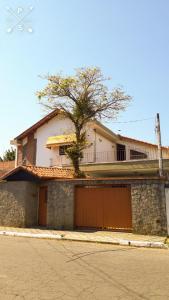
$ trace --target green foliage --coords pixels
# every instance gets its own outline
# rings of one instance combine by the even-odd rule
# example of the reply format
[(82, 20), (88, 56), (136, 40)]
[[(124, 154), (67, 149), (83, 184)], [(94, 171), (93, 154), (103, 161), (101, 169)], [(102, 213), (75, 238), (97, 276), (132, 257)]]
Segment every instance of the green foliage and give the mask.
[(83, 150), (90, 146), (88, 145), (86, 139), (86, 135), (85, 131), (80, 134), (80, 136), (78, 142), (74, 142), (67, 148), (65, 152), (72, 162), (74, 169), (74, 173), (75, 177), (84, 177), (84, 175), (78, 168), (80, 161), (83, 157)]
[(15, 160), (15, 148), (14, 150), (11, 146), (11, 149), (6, 150), (4, 155), (3, 156), (3, 161), (11, 161)]
[(48, 83), (46, 87), (37, 93), (37, 95), (42, 105), (49, 109), (58, 109), (62, 114), (73, 122), (75, 128), (76, 140), (67, 150), (67, 155), (71, 160), (74, 167), (75, 175), (77, 177), (82, 175), (80, 171), (79, 165), (83, 150), (87, 147), (85, 132), (85, 125), (90, 121), (105, 118), (115, 118), (120, 111), (125, 109), (128, 103), (132, 98), (124, 92), (122, 88), (116, 88), (109, 90), (105, 84), (105, 81), (111, 79), (103, 77), (101, 70), (96, 67), (92, 68), (83, 68), (77, 69), (74, 76), (64, 76), (60, 75), (51, 76), (47, 76)]

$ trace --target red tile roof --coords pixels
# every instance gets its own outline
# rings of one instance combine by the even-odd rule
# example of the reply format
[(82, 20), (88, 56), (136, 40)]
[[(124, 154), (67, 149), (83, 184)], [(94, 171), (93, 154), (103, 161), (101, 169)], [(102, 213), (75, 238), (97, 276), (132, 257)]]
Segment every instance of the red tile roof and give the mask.
[(69, 169), (63, 169), (55, 167), (54, 168), (50, 167), (45, 167), (27, 166), (20, 166), (16, 168), (7, 173), (0, 178), (1, 180), (5, 180), (6, 179), (10, 176), (20, 171), (24, 171), (30, 174), (39, 178), (40, 179), (55, 179), (59, 178), (62, 179), (66, 178), (68, 179), (73, 178), (73, 171)]

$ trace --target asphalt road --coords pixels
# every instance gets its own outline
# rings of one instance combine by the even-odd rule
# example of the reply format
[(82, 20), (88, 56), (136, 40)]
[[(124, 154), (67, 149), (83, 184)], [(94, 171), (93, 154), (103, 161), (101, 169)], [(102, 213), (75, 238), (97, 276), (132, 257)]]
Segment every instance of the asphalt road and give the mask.
[(136, 248), (87, 243), (79, 243), (67, 241), (42, 240), (26, 238), (4, 237), (0, 236), (0, 299), (7, 300), (19, 299), (73, 300), (71, 299), (90, 300), (101, 300), (112, 299), (123, 300), (134, 299), (132, 300), (150, 299), (155, 300), (160, 299), (164, 300), (169, 298), (169, 250), (147, 249)]

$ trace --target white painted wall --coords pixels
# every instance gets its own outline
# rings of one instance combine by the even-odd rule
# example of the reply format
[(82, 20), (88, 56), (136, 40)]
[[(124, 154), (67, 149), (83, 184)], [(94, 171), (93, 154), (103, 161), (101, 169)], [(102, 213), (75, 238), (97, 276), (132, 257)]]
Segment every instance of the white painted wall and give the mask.
[(56, 150), (46, 148), (46, 144), (48, 137), (57, 135), (68, 134), (72, 133), (74, 130), (72, 122), (68, 119), (64, 119), (60, 116), (56, 116), (48, 122), (39, 128), (37, 130), (34, 136), (37, 140), (37, 146), (36, 165), (39, 166), (44, 166), (49, 167), (51, 164), (51, 160), (55, 160), (56, 156), (58, 153), (58, 148), (54, 149)]
[[(71, 121), (60, 116), (57, 116), (39, 128), (37, 130), (34, 136), (37, 140), (37, 145), (36, 166), (44, 166), (48, 167), (51, 166), (51, 162), (55, 165), (61, 165), (62, 163), (66, 164), (70, 161), (64, 156), (59, 156), (59, 146), (51, 150), (45, 147), (48, 137), (58, 135), (66, 134), (70, 134), (74, 132), (74, 127)], [(107, 152), (112, 153), (111, 157), (111, 161), (113, 160), (114, 150), (115, 144), (107, 139), (96, 132), (96, 152), (99, 157), (103, 157), (102, 161), (106, 161), (106, 155), (100, 156), (99, 152)], [(87, 140), (90, 145), (85, 151), (84, 160), (89, 158), (89, 162), (93, 162), (94, 158), (94, 154), (95, 132), (90, 126), (86, 126), (86, 134)]]
[(167, 224), (168, 236), (169, 234), (169, 188), (166, 188), (165, 191), (166, 201), (166, 205), (167, 219)]
[(130, 160), (130, 150), (134, 150), (139, 151), (143, 153), (147, 154), (149, 159), (157, 159), (158, 155), (158, 149), (154, 148), (156, 147), (150, 146), (145, 144), (145, 145), (138, 142), (139, 143), (132, 141), (134, 142), (120, 141), (119, 142), (120, 144), (124, 144), (126, 147), (126, 159), (129, 160)]

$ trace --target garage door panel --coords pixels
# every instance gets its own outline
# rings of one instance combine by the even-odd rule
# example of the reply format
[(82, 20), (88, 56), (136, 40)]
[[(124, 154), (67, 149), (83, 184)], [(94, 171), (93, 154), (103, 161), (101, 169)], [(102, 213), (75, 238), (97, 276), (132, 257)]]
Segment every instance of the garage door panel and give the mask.
[(131, 206), (130, 193), (129, 189), (121, 188), (115, 188), (113, 189), (109, 189), (105, 190), (105, 197), (103, 201), (104, 203), (104, 227), (106, 228), (119, 229), (131, 228), (132, 227), (131, 218)]
[(100, 228), (117, 229), (132, 229), (131, 199), (131, 192), (129, 188), (125, 187), (85, 187), (76, 188), (75, 207), (75, 226), (78, 227)]
[(76, 194), (75, 215), (75, 224), (79, 227), (89, 227), (93, 228), (102, 227), (103, 219), (103, 212), (101, 208), (102, 204), (101, 198), (99, 196), (99, 192), (97, 189), (93, 197), (93, 191), (90, 190), (92, 189), (84, 188), (77, 188), (76, 190)]

